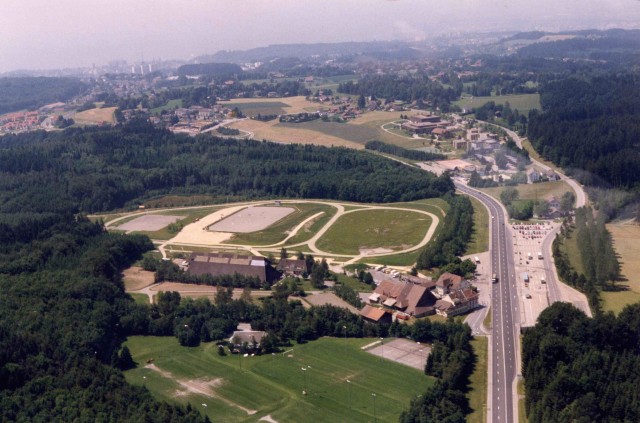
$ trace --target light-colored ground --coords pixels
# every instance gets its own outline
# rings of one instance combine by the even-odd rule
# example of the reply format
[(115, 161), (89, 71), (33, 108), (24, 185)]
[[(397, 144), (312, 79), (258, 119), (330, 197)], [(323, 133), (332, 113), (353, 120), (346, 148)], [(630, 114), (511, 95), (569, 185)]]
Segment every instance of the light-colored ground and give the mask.
[(157, 372), (165, 378), (169, 379), (180, 385), (182, 389), (176, 392), (176, 396), (187, 395), (190, 393), (202, 395), (208, 397), (215, 398), (233, 407), (241, 409), (249, 415), (255, 414), (256, 410), (249, 409), (242, 406), (219, 395), (215, 389), (223, 384), (224, 380), (220, 378), (210, 380), (206, 379), (199, 379), (191, 380), (179, 379), (170, 373), (159, 368), (155, 364), (151, 363), (146, 365), (145, 367), (156, 372)]
[(209, 245), (220, 244), (231, 237), (231, 233), (213, 232), (207, 230), (208, 227), (230, 215), (246, 207), (244, 204), (240, 206), (230, 207), (226, 209), (215, 212), (195, 222), (184, 227), (171, 241), (171, 243), (197, 244), (202, 245)]
[(601, 296), (603, 300), (603, 309), (606, 311), (613, 311), (618, 313), (627, 305), (640, 301), (640, 264), (640, 225), (629, 222), (624, 224), (608, 224), (607, 229), (611, 234), (614, 248), (617, 255), (618, 255), (621, 268), (621, 280), (615, 284), (623, 290), (614, 292), (602, 292)]
[(154, 272), (147, 271), (138, 266), (134, 266), (127, 269), (123, 271), (125, 288), (126, 292), (133, 292), (138, 291), (153, 284), (154, 282)]
[[(127, 292), (148, 295), (150, 303), (154, 303), (154, 297), (160, 292), (170, 292), (174, 291), (180, 293), (181, 297), (196, 298), (207, 298), (212, 301), (214, 300), (217, 292), (217, 287), (208, 285), (204, 285), (188, 284), (176, 282), (164, 282), (153, 284), (153, 272), (148, 272), (151, 276), (151, 285), (143, 286), (137, 289), (127, 289)], [(266, 297), (271, 295), (271, 291), (255, 290), (251, 291), (251, 298), (257, 298)], [(233, 289), (232, 299), (240, 299), (244, 293), (244, 289)]]
[(359, 313), (357, 309), (331, 292), (323, 292), (310, 295), (304, 298), (305, 301), (313, 305), (318, 306), (328, 304), (339, 307), (345, 308), (356, 314)]
[(417, 343), (406, 339), (398, 338), (397, 339), (385, 340), (373, 348), (365, 350), (369, 353), (380, 357), (384, 359), (393, 361), (422, 371), (426, 365), (426, 361), (431, 349), (430, 345)]
[(209, 231), (243, 233), (248, 233), (262, 230), (266, 228), (295, 211), (295, 209), (290, 207), (262, 206), (252, 206), (241, 210), (229, 216), (209, 227)]
[(104, 108), (98, 109), (98, 108), (87, 110), (80, 112), (76, 113), (73, 117), (74, 121), (78, 124), (92, 124), (96, 125), (105, 122), (109, 124), (114, 124), (114, 113), (117, 107), (110, 107), (108, 108)]
[(183, 218), (183, 216), (153, 215), (143, 215), (116, 227), (118, 230), (131, 231), (157, 231)]

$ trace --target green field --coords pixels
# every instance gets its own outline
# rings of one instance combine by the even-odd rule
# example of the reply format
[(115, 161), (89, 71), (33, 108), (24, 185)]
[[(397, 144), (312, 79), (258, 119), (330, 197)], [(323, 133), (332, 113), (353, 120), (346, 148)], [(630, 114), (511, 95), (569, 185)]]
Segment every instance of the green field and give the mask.
[(130, 293), (131, 297), (135, 300), (136, 303), (141, 304), (149, 304), (149, 299), (148, 295), (144, 294), (136, 293)]
[[(565, 181), (553, 181), (549, 182), (543, 182), (539, 183), (518, 185), (516, 188), (519, 193), (519, 199), (522, 200), (528, 199), (529, 200), (542, 200), (552, 195), (559, 199), (560, 199), (565, 192), (573, 192), (573, 190)], [(493, 188), (482, 188), (480, 190), (490, 195), (500, 201), (500, 194), (508, 187), (495, 187)]]
[(488, 374), (488, 339), (485, 337), (477, 337), (470, 341), (476, 358), (474, 370), (470, 378), (470, 389), (468, 395), (470, 406), (474, 411), (467, 417), (467, 422), (472, 423), (484, 423), (486, 420), (487, 382)]
[(536, 109), (540, 110), (541, 108), (539, 94), (519, 94), (515, 95), (493, 96), (469, 97), (465, 97), (453, 103), (462, 108), (470, 109), (480, 107), (488, 102), (493, 101), (497, 105), (509, 103), (512, 110), (518, 109), (520, 113), (525, 115), (528, 114), (529, 110)]
[(374, 140), (378, 138), (378, 132), (375, 130), (362, 125), (358, 125), (346, 123), (326, 122), (318, 119), (312, 121), (299, 123), (277, 123), (274, 128), (282, 127), (286, 128), (303, 129), (318, 132), (323, 134), (340, 138), (357, 143), (363, 144), (370, 140)]
[(150, 112), (153, 115), (160, 115), (163, 111), (167, 110), (171, 110), (182, 107), (182, 99), (175, 99), (173, 100), (169, 100), (165, 105), (155, 108), (151, 109)]
[(488, 226), (489, 216), (486, 207), (478, 200), (472, 197), (469, 197), (471, 201), (474, 211), (474, 227), (472, 236), (465, 253), (468, 254), (473, 254), (488, 251), (489, 247), (489, 224)]
[(400, 210), (361, 210), (342, 215), (323, 236), (318, 240), (317, 245), (321, 250), (336, 254), (359, 254), (361, 248), (385, 248), (396, 251), (408, 248), (419, 243), (424, 237), (432, 222), (430, 217), (419, 213)]
[[(287, 207), (292, 207), (297, 210), (267, 228), (263, 230), (249, 233), (237, 233), (229, 240), (224, 243), (231, 244), (254, 245), (269, 245), (277, 243), (284, 240), (288, 235), (287, 231), (290, 231), (305, 220), (318, 213), (325, 213), (315, 221), (321, 220), (326, 217), (326, 221), (337, 212), (336, 208), (328, 205), (313, 203), (301, 203), (297, 204), (286, 204)], [(308, 231), (303, 228), (297, 242), (304, 242), (312, 236), (311, 227)], [(310, 227), (315, 226), (311, 222)], [(290, 245), (295, 242), (289, 242)]]
[(612, 311), (617, 314), (627, 305), (635, 303), (640, 301), (640, 281), (636, 276), (640, 270), (640, 261), (637, 259), (640, 254), (640, 226), (633, 224), (607, 224), (606, 227), (611, 234), (614, 248), (620, 264), (620, 280), (615, 282), (620, 291), (601, 291), (602, 305), (604, 311)]
[(275, 114), (277, 115), (286, 113), (285, 110), (289, 105), (280, 101), (265, 101), (263, 102), (239, 102), (229, 103), (229, 107), (233, 108), (237, 107), (244, 115), (252, 117), (259, 114), (264, 115), (271, 115)]
[[(258, 357), (218, 356), (216, 344), (211, 343), (192, 348), (180, 347), (175, 337), (131, 337), (126, 343), (139, 367), (125, 372), (126, 379), (133, 384), (146, 386), (157, 399), (184, 404), (188, 402), (215, 421), (234, 422), (256, 422), (267, 414), (280, 423), (315, 422), (370, 422), (376, 420), (380, 422), (397, 421), (401, 412), (408, 407), (411, 398), (424, 391), (434, 381), (417, 370), (378, 358), (361, 350), (361, 346), (371, 343), (372, 339), (323, 338), (306, 344), (293, 346), (291, 352)], [(185, 384), (194, 383), (204, 389), (213, 389), (213, 394), (187, 392)], [(155, 366), (173, 378), (165, 377), (157, 371), (143, 367), (151, 357)], [(257, 411), (250, 415), (241, 408)], [(307, 396), (301, 393), (306, 386)], [(207, 383), (213, 382), (212, 388)]]

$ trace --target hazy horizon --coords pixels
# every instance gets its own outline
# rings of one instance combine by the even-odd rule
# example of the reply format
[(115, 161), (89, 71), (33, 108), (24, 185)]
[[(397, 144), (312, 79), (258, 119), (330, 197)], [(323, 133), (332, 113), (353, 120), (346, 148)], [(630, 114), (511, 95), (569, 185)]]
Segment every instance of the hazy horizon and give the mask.
[(640, 28), (640, 0), (598, 0), (587, 3), (579, 0), (526, 2), (522, 0), (461, 0), (443, 7), (441, 2), (430, 0), (327, 0), (315, 3), (287, 0), (228, 2), (160, 0), (138, 0), (134, 2), (122, 0), (94, 0), (83, 2), (75, 0), (60, 0), (54, 4), (44, 0), (9, 0), (0, 16), (0, 34), (4, 42), (0, 43), (0, 71), (70, 68), (105, 64), (113, 60), (137, 61), (159, 59), (187, 59), (224, 50), (242, 50), (274, 44), (388, 40), (420, 40), (448, 33), (497, 31), (562, 30), (597, 28)]

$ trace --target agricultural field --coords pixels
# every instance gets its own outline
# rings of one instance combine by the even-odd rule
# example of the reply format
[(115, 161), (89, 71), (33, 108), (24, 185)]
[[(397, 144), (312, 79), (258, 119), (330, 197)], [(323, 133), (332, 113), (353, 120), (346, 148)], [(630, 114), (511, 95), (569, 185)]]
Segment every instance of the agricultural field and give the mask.
[[(307, 203), (291, 204), (287, 203), (285, 206), (295, 208), (294, 212), (285, 217), (264, 229), (259, 231), (244, 233), (235, 233), (231, 239), (225, 242), (229, 244), (252, 245), (268, 245), (277, 243), (286, 239), (290, 231), (306, 220), (321, 213), (322, 213), (302, 228), (303, 233), (294, 242), (293, 238), (289, 240), (289, 244), (303, 242), (312, 236), (315, 223), (321, 220), (326, 223), (330, 217), (336, 213), (337, 209), (331, 206), (322, 204)], [(303, 234), (308, 234), (305, 240)]]
[[(519, 185), (515, 187), (518, 191), (520, 200), (542, 200), (552, 195), (559, 199), (560, 199), (565, 192), (573, 192), (573, 190), (565, 181), (552, 181), (546, 182)], [(492, 188), (482, 188), (480, 190), (490, 195), (500, 201), (500, 194), (508, 187), (494, 187)]]
[(183, 107), (182, 106), (182, 99), (172, 99), (174, 100), (169, 100), (165, 105), (151, 109), (150, 108), (150, 113), (153, 115), (159, 115), (164, 111), (174, 110), (174, 109)]
[(497, 105), (509, 103), (512, 110), (518, 109), (521, 114), (527, 115), (530, 110), (535, 109), (541, 110), (539, 94), (517, 94), (515, 95), (493, 96), (469, 97), (465, 97), (453, 103), (461, 108), (469, 110), (470, 109), (482, 106), (488, 102), (493, 101)]
[[(126, 380), (135, 385), (144, 385), (157, 399), (184, 404), (190, 403), (213, 421), (236, 422), (256, 422), (267, 415), (279, 423), (295, 423), (303, 421), (326, 422), (349, 421), (354, 422), (397, 421), (401, 412), (408, 407), (410, 400), (433, 383), (433, 379), (414, 369), (370, 355), (359, 347), (372, 343), (372, 339), (358, 339), (324, 338), (301, 345), (296, 344), (286, 352), (267, 356), (245, 357), (234, 355), (219, 356), (215, 343), (202, 344), (198, 347), (181, 347), (175, 337), (130, 337), (126, 343), (139, 367), (125, 372)], [(146, 364), (152, 358), (152, 364)]]
[(97, 108), (91, 109), (76, 113), (73, 117), (74, 120), (77, 125), (99, 125), (104, 123), (111, 124), (115, 123), (114, 113), (117, 107), (109, 107), (107, 108)]
[(603, 311), (612, 311), (617, 314), (627, 305), (640, 301), (640, 281), (636, 278), (640, 271), (640, 262), (637, 257), (640, 257), (640, 226), (633, 224), (609, 224), (605, 226), (611, 234), (614, 248), (619, 260), (621, 267), (621, 280), (615, 284), (622, 290), (615, 292), (602, 292), (603, 306)]
[(358, 125), (349, 123), (325, 122), (319, 119), (301, 123), (279, 123), (274, 126), (274, 129), (282, 128), (297, 129), (321, 133), (331, 137), (341, 138), (355, 143), (364, 144), (368, 141), (374, 140), (378, 138), (378, 132), (375, 130), (362, 125)]
[(401, 210), (360, 210), (344, 214), (336, 222), (318, 241), (318, 248), (334, 254), (361, 254), (365, 250), (374, 250), (378, 252), (391, 252), (405, 249), (417, 244), (423, 239), (432, 222), (431, 218), (427, 215)]
[(257, 116), (258, 114), (265, 115), (277, 115), (286, 113), (285, 108), (289, 107), (289, 105), (281, 101), (260, 101), (262, 102), (253, 101), (251, 102), (234, 102), (229, 106), (236, 107), (246, 116), (251, 117)]

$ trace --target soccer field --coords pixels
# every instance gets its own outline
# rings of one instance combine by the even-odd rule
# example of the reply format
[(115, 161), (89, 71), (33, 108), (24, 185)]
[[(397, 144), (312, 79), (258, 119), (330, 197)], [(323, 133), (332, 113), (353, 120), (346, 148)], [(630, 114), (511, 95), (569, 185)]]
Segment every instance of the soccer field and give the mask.
[[(423, 393), (434, 380), (417, 370), (366, 353), (360, 347), (370, 343), (372, 339), (325, 338), (289, 348), (287, 352), (268, 356), (242, 357), (235, 355), (219, 356), (214, 342), (192, 348), (180, 347), (175, 337), (131, 337), (126, 343), (139, 367), (124, 373), (131, 384), (146, 386), (156, 398), (171, 402), (190, 403), (215, 421), (234, 422), (255, 422), (268, 415), (278, 423), (311, 421), (316, 422), (386, 422), (397, 421), (401, 412), (408, 408), (411, 398)], [(145, 364), (153, 357), (153, 367)]]

